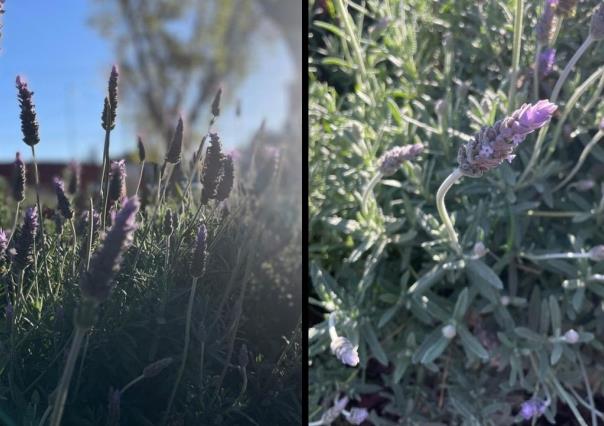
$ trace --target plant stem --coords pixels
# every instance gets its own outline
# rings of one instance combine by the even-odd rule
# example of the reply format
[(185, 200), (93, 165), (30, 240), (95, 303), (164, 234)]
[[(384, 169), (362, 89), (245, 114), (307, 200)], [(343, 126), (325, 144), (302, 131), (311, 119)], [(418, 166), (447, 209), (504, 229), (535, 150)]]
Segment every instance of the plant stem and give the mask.
[(182, 358), (175, 382), (173, 386), (170, 398), (164, 416), (162, 423), (164, 425), (166, 424), (176, 395), (177, 390), (183, 375), (186, 364), (190, 341), (190, 333), (195, 296), (198, 281), (198, 277), (193, 277), (189, 298), (186, 316), (185, 331), (185, 338)]
[(379, 170), (372, 178), (365, 188), (363, 192), (362, 199), (362, 211), (363, 215), (366, 215), (368, 211), (368, 201), (369, 195), (377, 184), (381, 179), (383, 175)]
[(444, 200), (446, 195), (449, 190), (463, 175), (461, 171), (457, 167), (443, 182), (437, 192), (436, 199), (436, 203), (439, 214), (447, 232), (452, 246), (458, 255), (462, 253), (462, 249), (458, 241), (457, 235), (446, 209)]
[(552, 193), (555, 192), (563, 187), (574, 177), (581, 167), (585, 161), (590, 152), (601, 139), (604, 135), (603, 131), (599, 130), (585, 147), (581, 153), (579, 158), (575, 166), (562, 182), (559, 183), (552, 191)]
[[(105, 188), (105, 180), (108, 180), (107, 176), (109, 167), (109, 158), (110, 136), (110, 128), (109, 125), (105, 132), (104, 146), (103, 153), (103, 159), (101, 181), (100, 190), (100, 194), (101, 200), (100, 209), (104, 209), (106, 204), (105, 197), (107, 196)], [(103, 210), (102, 215), (102, 229), (106, 228), (105, 227), (105, 215)], [(110, 106), (107, 110), (107, 122), (109, 122), (110, 110)]]
[(123, 395), (125, 391), (129, 389), (132, 386), (145, 378), (145, 376), (141, 374), (141, 375), (131, 381), (126, 385), (124, 386), (120, 392), (120, 395)]
[(81, 346), (82, 342), (87, 330), (79, 326), (76, 326), (75, 334), (71, 346), (63, 373), (58, 386), (51, 419), (50, 426), (60, 426), (66, 400), (69, 388), (69, 385)]
[(20, 206), (21, 202), (17, 202), (15, 214), (13, 227), (12, 228), (11, 235), (10, 235), (7, 243), (7, 247), (10, 246), (10, 243), (13, 237), (16, 230), (17, 225), (19, 218), (19, 214)]
[(35, 149), (32, 144), (31, 148), (34, 167), (35, 188), (36, 190), (36, 201), (38, 210), (38, 214), (40, 218), (40, 230), (42, 234), (44, 234), (43, 223), (44, 223), (39, 194), (39, 175), (36, 157), (35, 154)]
[(145, 162), (144, 159), (141, 163), (140, 170), (140, 174), (138, 182), (136, 189), (135, 196), (138, 196), (138, 193), (142, 182), (144, 169)]
[(512, 75), (511, 74), (508, 98), (508, 115), (515, 109), (515, 105), (516, 83), (519, 67), (523, 25), (523, 0), (515, 0), (514, 36), (513, 41)]
[(558, 392), (567, 405), (573, 413), (578, 422), (580, 426), (588, 426), (587, 424), (568, 395), (554, 375), (550, 371), (550, 379), (556, 388)]
[(330, 337), (332, 341), (336, 340), (338, 337), (335, 327), (335, 320), (336, 314), (337, 313), (333, 312), (329, 314), (328, 323), (328, 329)]
[(533, 78), (533, 99), (536, 103), (539, 99), (539, 54), (540, 56), (542, 46), (538, 41), (537, 43), (534, 63)]
[(567, 259), (576, 258), (574, 259), (588, 258), (590, 257), (589, 253), (565, 252), (567, 253), (549, 253), (540, 255), (536, 255), (528, 253), (519, 253), (519, 256), (533, 260), (537, 260), (560, 259)]

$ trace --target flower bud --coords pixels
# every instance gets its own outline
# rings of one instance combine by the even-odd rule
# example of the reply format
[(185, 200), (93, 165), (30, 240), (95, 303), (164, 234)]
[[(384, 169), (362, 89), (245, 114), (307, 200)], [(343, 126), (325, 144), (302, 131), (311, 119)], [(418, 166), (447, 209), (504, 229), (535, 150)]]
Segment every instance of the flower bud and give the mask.
[(65, 194), (65, 190), (63, 181), (57, 177), (53, 177), (53, 184), (54, 186), (58, 204), (57, 206), (63, 217), (68, 220), (73, 217), (73, 211), (70, 202), (67, 198)]
[(589, 254), (590, 259), (596, 261), (601, 262), (599, 261), (604, 261), (604, 245), (599, 245), (592, 247), (591, 250), (590, 249)]
[(475, 243), (473, 248), (473, 252), (476, 257), (480, 258), (484, 256), (488, 253), (488, 251), (485, 246), (481, 241), (479, 241)]
[(385, 152), (378, 161), (379, 163), (379, 170), (383, 176), (389, 176), (393, 174), (397, 171), (404, 161), (410, 160), (421, 154), (423, 151), (423, 144), (415, 144), (395, 147)]
[(538, 399), (532, 399), (524, 402), (521, 406), (520, 415), (526, 420), (539, 417), (544, 413), (549, 405), (549, 401), (545, 401)]
[(184, 130), (182, 117), (180, 117), (173, 135), (171, 143), (168, 151), (166, 155), (165, 161), (168, 163), (176, 164), (180, 162), (181, 156), (183, 137)]
[(454, 325), (450, 324), (443, 326), (442, 330), (442, 335), (446, 338), (450, 340), (454, 338), (456, 335), (456, 329)]
[(141, 162), (145, 161), (146, 158), (146, 154), (145, 147), (143, 143), (142, 139), (139, 135), (137, 138), (137, 146), (138, 150), (139, 160)]
[(33, 102), (33, 92), (29, 90), (27, 83), (19, 76), (17, 76), (16, 81), (18, 92), (18, 98), (21, 110), (20, 116), (22, 133), (23, 133), (23, 141), (28, 145), (32, 147), (39, 143), (39, 126), (35, 109)]
[(565, 342), (570, 344), (574, 344), (578, 342), (580, 337), (579, 333), (577, 332), (573, 329), (569, 329), (564, 335), (563, 338)]

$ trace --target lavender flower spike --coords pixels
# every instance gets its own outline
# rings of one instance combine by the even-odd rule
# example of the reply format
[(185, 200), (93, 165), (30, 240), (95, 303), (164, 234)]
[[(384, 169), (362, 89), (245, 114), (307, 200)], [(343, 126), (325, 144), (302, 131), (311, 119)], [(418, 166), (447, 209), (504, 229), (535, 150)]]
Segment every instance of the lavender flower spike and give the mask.
[(525, 104), (509, 116), (498, 121), (492, 126), (482, 128), (473, 138), (459, 149), (458, 156), (459, 169), (464, 176), (473, 177), (480, 177), (485, 172), (497, 167), (505, 160), (512, 161), (515, 156), (514, 151), (527, 135), (547, 124), (558, 107), (547, 100), (541, 100), (534, 104)]
[(383, 154), (379, 160), (379, 170), (383, 176), (388, 176), (394, 174), (405, 160), (410, 160), (417, 156), (423, 152), (423, 145), (418, 143), (418, 144), (407, 145), (394, 147)]
[(92, 258), (89, 270), (85, 272), (81, 279), (80, 284), (81, 293), (84, 298), (98, 304), (104, 302), (109, 296), (113, 287), (112, 281), (115, 274), (119, 271), (123, 254), (131, 244), (133, 237), (133, 233), (136, 228), (135, 220), (137, 212), (139, 208), (139, 202), (136, 197), (132, 197), (125, 202), (122, 208), (117, 214), (113, 220), (113, 224), (106, 237), (101, 248), (95, 252), (94, 257)]
[(21, 76), (16, 76), (16, 84), (18, 91), (18, 98), (21, 111), (20, 115), (22, 134), (23, 132), (23, 141), (28, 145), (33, 147), (40, 142), (39, 134), (39, 126), (35, 109), (33, 102), (33, 92), (29, 90), (28, 85)]
[(207, 246), (207, 229), (204, 223), (199, 228), (196, 240), (195, 246), (192, 257), (191, 266), (191, 275), (194, 277), (199, 277), (204, 274), (206, 261), (207, 254), (206, 250)]
[(71, 219), (73, 216), (73, 211), (71, 207), (70, 202), (66, 196), (65, 191), (64, 183), (59, 177), (54, 177), (53, 183), (57, 197), (58, 205), (58, 209), (61, 213), (65, 219)]
[(24, 223), (15, 237), (15, 247), (16, 253), (13, 259), (18, 270), (22, 270), (33, 262), (33, 248), (39, 225), (37, 207), (34, 206), (27, 209), (25, 213)]
[(14, 164), (13, 170), (12, 189), (13, 196), (17, 202), (21, 202), (25, 199), (26, 176), (26, 166), (22, 160), (19, 152), (16, 152), (16, 158)]
[(520, 413), (523, 419), (529, 420), (535, 417), (539, 417), (545, 412), (547, 408), (550, 404), (550, 400), (532, 399), (522, 403)]
[(556, 49), (552, 48), (549, 48), (540, 53), (538, 60), (538, 69), (540, 77), (546, 77), (552, 72), (555, 62)]
[(117, 161), (111, 161), (111, 169), (109, 173), (109, 187), (108, 194), (109, 206), (126, 196), (126, 169), (125, 160), (121, 160)]

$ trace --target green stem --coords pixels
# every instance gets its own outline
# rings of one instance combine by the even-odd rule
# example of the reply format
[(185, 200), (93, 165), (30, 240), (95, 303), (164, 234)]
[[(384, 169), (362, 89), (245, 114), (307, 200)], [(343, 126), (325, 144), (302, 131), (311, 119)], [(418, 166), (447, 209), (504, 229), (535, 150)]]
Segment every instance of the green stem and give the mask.
[(372, 178), (364, 189), (362, 197), (362, 211), (363, 215), (366, 215), (368, 211), (368, 205), (369, 193), (373, 194), (373, 189), (381, 179), (384, 175), (379, 170)]
[(135, 196), (138, 196), (138, 193), (142, 182), (144, 169), (145, 162), (144, 159), (141, 163), (140, 169), (140, 173), (138, 183), (136, 189)]
[(604, 135), (603, 131), (599, 130), (585, 147), (581, 153), (579, 158), (575, 166), (562, 182), (559, 183), (552, 191), (552, 193), (555, 192), (565, 186), (574, 177), (581, 167), (587, 158), (591, 151), (601, 139)]
[(60, 426), (61, 421), (69, 388), (69, 385), (77, 359), (83, 339), (87, 330), (76, 325), (75, 333), (62, 376), (58, 385), (51, 419), (50, 426)]
[(120, 392), (120, 395), (123, 395), (125, 392), (127, 390), (132, 386), (145, 378), (145, 376), (143, 375), (141, 375), (131, 381), (126, 385), (124, 386)]
[(515, 0), (514, 36), (513, 41), (513, 47), (512, 70), (508, 98), (508, 116), (515, 108), (516, 83), (519, 67), (523, 25), (523, 0)]
[(175, 382), (173, 386), (170, 398), (163, 419), (162, 424), (165, 425), (168, 419), (179, 385), (183, 375), (186, 364), (190, 341), (190, 333), (192, 318), (192, 314), (194, 305), (196, 289), (197, 289), (198, 277), (193, 277), (189, 298), (186, 316), (185, 333), (185, 338), (182, 358)]
[(536, 103), (539, 99), (539, 56), (541, 52), (542, 47), (540, 43), (537, 43), (535, 57), (534, 61), (533, 80), (533, 99)]
[(561, 259), (570, 259), (572, 258), (577, 259), (588, 258), (590, 257), (589, 253), (565, 252), (567, 253), (549, 253), (540, 255), (536, 255), (528, 253), (519, 253), (519, 256), (533, 260), (538, 260)]
[(597, 426), (598, 423), (596, 417), (595, 404), (591, 387), (583, 361), (580, 352), (577, 352), (578, 361), (583, 379), (586, 389), (588, 398), (590, 405), (589, 409), (591, 414), (592, 426)]
[(367, 72), (365, 67), (364, 58), (360, 46), (359, 42), (355, 33), (351, 22), (350, 21), (350, 15), (349, 15), (343, 0), (335, 0), (334, 3), (336, 7), (337, 12), (341, 19), (344, 26), (344, 29), (351, 42), (353, 48), (353, 52), (362, 77), (368, 83)]
[(21, 202), (17, 202), (14, 220), (14, 223), (12, 229), (11, 234), (8, 241), (7, 246), (8, 248), (10, 245), (10, 243), (15, 233), (19, 218), (19, 216), (20, 206)]
[(436, 203), (439, 214), (447, 232), (452, 246), (458, 255), (462, 253), (462, 249), (458, 241), (457, 235), (454, 228), (447, 211), (444, 200), (446, 195), (449, 190), (456, 182), (460, 180), (463, 174), (459, 169), (455, 169), (442, 183), (437, 192), (436, 199)]

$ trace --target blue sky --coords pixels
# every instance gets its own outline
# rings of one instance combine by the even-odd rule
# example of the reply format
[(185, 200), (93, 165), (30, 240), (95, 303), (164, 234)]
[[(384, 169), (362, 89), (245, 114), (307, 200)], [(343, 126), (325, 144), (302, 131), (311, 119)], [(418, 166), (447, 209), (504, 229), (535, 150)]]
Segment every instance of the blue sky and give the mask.
[[(0, 48), (0, 161), (12, 160), (16, 151), (21, 151), (28, 160), (31, 151), (22, 141), (19, 119), (19, 110), (16, 98), (15, 78), (17, 74), (23, 75), (33, 91), (40, 124), (41, 143), (35, 148), (38, 158), (43, 161), (85, 160), (95, 153), (100, 162), (104, 134), (98, 121), (106, 88), (106, 79), (114, 60), (112, 46), (86, 23), (93, 9), (90, 0), (72, 0), (59, 3), (50, 1), (18, 0), (6, 2)], [(243, 117), (235, 117), (235, 104), (225, 106), (217, 127), (227, 148), (231, 148), (246, 142), (266, 117), (268, 129), (280, 129), (287, 109), (287, 83), (297, 77), (284, 43), (279, 41), (266, 43), (266, 36), (253, 44), (249, 75), (229, 98), (241, 98)], [(118, 123), (112, 135), (111, 155), (118, 155), (135, 147), (136, 128), (121, 121), (118, 111)]]

